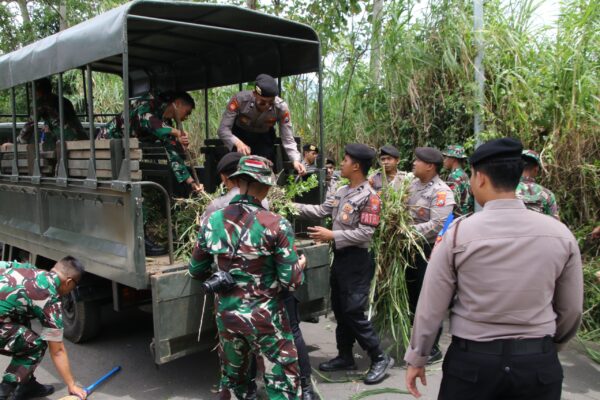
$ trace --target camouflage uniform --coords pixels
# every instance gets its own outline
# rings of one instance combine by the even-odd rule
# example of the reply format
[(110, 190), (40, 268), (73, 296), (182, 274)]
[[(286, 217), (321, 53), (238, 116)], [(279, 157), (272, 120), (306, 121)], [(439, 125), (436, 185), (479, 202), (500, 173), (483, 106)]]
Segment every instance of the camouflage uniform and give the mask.
[(559, 209), (554, 194), (549, 190), (535, 182), (535, 179), (522, 176), (516, 190), (516, 196), (523, 201), (526, 207), (531, 210), (554, 217), (554, 218), (559, 219)]
[[(169, 103), (164, 101), (160, 96), (154, 96), (151, 92), (136, 100), (130, 109), (130, 136), (139, 138), (141, 141), (152, 142), (158, 140), (165, 148), (170, 167), (178, 183), (184, 182), (191, 177), (190, 173), (184, 162), (184, 154), (181, 146), (175, 137), (170, 134), (173, 128), (171, 120), (166, 121), (161, 118)], [(112, 120), (98, 137), (107, 139), (116, 138), (122, 138), (124, 130), (124, 120), (121, 115)]]
[[(209, 274), (214, 257), (219, 268), (230, 273), (238, 285), (231, 291), (217, 295), (216, 316), (220, 344), (219, 349), (222, 370), (221, 387), (233, 390), (236, 396), (241, 399), (248, 391), (250, 381), (249, 370), (251, 352), (261, 356), (265, 366), (266, 390), (270, 399), (297, 399), (299, 395), (299, 371), (296, 350), (286, 311), (279, 294), (285, 289), (293, 290), (302, 283), (303, 275), (294, 246), (294, 234), (290, 223), (280, 216), (263, 209), (257, 199), (246, 195), (236, 195), (228, 206), (202, 218), (197, 242), (192, 255), (189, 270), (193, 277), (204, 278)], [(241, 230), (252, 212), (256, 212), (253, 222), (244, 236), (232, 263), (231, 256)]]
[[(11, 356), (12, 360), (7, 368), (3, 378), (3, 382), (10, 383), (27, 381), (41, 361), (47, 347), (46, 341), (62, 341), (63, 335), (63, 322), (60, 298), (57, 290), (60, 283), (57, 273), (37, 269), (29, 263), (5, 262), (0, 262), (0, 354)], [(32, 331), (30, 327), (30, 321), (33, 317), (37, 318), (43, 327), (40, 335)]]
[(454, 210), (454, 214), (457, 216), (466, 215), (473, 212), (474, 204), (474, 200), (471, 193), (469, 177), (463, 169), (459, 167), (451, 171), (446, 181), (446, 183), (453, 192), (456, 203)]

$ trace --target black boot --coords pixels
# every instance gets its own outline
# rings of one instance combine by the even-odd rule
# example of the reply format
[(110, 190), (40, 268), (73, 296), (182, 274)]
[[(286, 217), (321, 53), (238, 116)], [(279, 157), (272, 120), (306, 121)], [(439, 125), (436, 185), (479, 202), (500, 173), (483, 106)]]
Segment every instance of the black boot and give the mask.
[(165, 255), (167, 252), (166, 248), (157, 244), (151, 240), (148, 236), (145, 236), (145, 252), (146, 256), (156, 256)]
[(248, 389), (248, 390), (244, 398), (244, 400), (257, 400), (257, 385), (255, 380), (253, 378), (250, 383)]
[(46, 397), (52, 394), (55, 390), (52, 385), (45, 385), (37, 382), (36, 378), (32, 376), (28, 382), (19, 384), (13, 392), (9, 400), (24, 400), (32, 398)]
[(301, 383), (302, 395), (301, 399), (304, 400), (319, 400), (319, 398), (314, 392), (312, 388), (310, 377), (300, 377)]
[(351, 349), (347, 350), (339, 350), (339, 355), (333, 359), (329, 361), (319, 364), (319, 370), (328, 372), (344, 370), (355, 370), (357, 369)]
[(0, 385), (0, 400), (7, 400), (16, 387), (16, 383), (8, 383), (2, 382)]
[(382, 381), (386, 376), (387, 371), (394, 365), (394, 359), (386, 354), (380, 352), (380, 354), (372, 358), (372, 362), (364, 380), (364, 384), (376, 384)]

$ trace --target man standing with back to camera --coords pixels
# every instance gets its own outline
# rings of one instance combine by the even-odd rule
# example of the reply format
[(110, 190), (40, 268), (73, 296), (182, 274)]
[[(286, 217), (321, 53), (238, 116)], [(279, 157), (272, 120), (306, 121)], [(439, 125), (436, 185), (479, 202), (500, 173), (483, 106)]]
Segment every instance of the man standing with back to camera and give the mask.
[(553, 218), (528, 210), (514, 194), (523, 168), (520, 142), (511, 138), (502, 138), (482, 144), (470, 158), (472, 169), (470, 181), (475, 200), (483, 206), (483, 210), (464, 220), (459, 220), (446, 233), (433, 251), (426, 273), (417, 308), (410, 345), (405, 357), (407, 364), (406, 385), (414, 397), (421, 397), (416, 385), (417, 376), (426, 385), (425, 366), (441, 322), (450, 306), (450, 330), (453, 338), (443, 363), (443, 375), (438, 400), (468, 399), (477, 400), (507, 399), (522, 400), (560, 400), (563, 374), (557, 353), (576, 333), (581, 319), (583, 298), (582, 262), (577, 242), (567, 227)]

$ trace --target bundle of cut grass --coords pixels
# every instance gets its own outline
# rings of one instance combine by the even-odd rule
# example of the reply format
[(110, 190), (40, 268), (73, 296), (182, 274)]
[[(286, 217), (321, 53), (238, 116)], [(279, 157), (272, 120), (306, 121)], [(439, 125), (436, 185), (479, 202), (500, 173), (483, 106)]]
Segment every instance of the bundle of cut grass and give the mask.
[(372, 248), (376, 263), (376, 271), (371, 290), (369, 315), (382, 338), (391, 337), (393, 342), (391, 351), (395, 354), (402, 354), (409, 344), (411, 329), (411, 320), (405, 276), (405, 270), (414, 266), (415, 258), (419, 253), (423, 254), (421, 245), (423, 238), (412, 226), (412, 219), (406, 204), (408, 196), (408, 189), (413, 177), (411, 173), (396, 187), (385, 186), (380, 194), (382, 202), (381, 217), (380, 224), (373, 237)]

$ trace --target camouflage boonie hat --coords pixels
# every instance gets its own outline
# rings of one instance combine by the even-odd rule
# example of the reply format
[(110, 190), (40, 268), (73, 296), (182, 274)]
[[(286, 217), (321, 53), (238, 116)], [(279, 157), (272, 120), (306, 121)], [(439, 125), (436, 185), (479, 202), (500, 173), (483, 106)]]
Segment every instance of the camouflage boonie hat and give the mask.
[(237, 171), (230, 176), (230, 178), (238, 177), (242, 175), (246, 175), (265, 185), (272, 186), (276, 184), (276, 177), (272, 170), (273, 164), (271, 161), (263, 157), (250, 155), (242, 157), (239, 162)]
[(459, 159), (463, 159), (467, 158), (464, 147), (460, 145), (450, 145), (446, 147), (446, 148), (442, 153), (444, 156), (451, 157)]
[(529, 149), (526, 149), (522, 151), (522, 156), (523, 158), (527, 157), (532, 159), (536, 161), (539, 166), (541, 167), (541, 161), (538, 153), (534, 151)]

